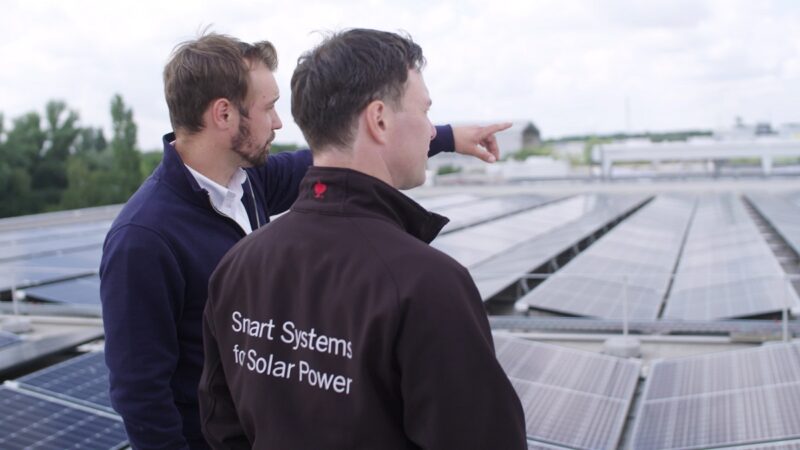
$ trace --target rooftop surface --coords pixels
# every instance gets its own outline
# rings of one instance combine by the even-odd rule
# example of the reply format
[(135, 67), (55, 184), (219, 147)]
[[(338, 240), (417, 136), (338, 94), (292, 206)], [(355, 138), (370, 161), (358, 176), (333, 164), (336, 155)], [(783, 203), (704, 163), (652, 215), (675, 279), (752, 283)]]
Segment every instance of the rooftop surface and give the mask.
[[(794, 179), (745, 179), (741, 180), (629, 181), (578, 183), (558, 182), (505, 186), (473, 186), (417, 189), (409, 193), (425, 207), (451, 218), (451, 223), (432, 244), (470, 269), (490, 316), (498, 357), (521, 398), (526, 412), (530, 448), (639, 449), (713, 448), (800, 448), (800, 343), (791, 341), (800, 334), (798, 287), (800, 192)], [(116, 448), (125, 442), (120, 420), (108, 405), (106, 374), (102, 359), (102, 337), (97, 273), (103, 237), (120, 207), (107, 207), (0, 220), (0, 327), (12, 332), (0, 332), (0, 408), (4, 417), (0, 448), (75, 444), (83, 448)], [(41, 435), (36, 424), (50, 422), (52, 410), (74, 424)]]

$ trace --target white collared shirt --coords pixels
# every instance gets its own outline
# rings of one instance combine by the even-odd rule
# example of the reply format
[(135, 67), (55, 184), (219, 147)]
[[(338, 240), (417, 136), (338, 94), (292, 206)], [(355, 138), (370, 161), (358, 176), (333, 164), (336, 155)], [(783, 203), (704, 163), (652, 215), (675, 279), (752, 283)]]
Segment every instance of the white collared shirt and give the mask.
[(246, 172), (239, 167), (232, 177), (227, 187), (221, 185), (210, 179), (187, 165), (187, 168), (194, 177), (200, 186), (208, 192), (211, 203), (218, 212), (236, 221), (246, 234), (250, 234), (252, 230), (247, 212), (242, 202), (243, 192), (243, 184), (247, 179)]

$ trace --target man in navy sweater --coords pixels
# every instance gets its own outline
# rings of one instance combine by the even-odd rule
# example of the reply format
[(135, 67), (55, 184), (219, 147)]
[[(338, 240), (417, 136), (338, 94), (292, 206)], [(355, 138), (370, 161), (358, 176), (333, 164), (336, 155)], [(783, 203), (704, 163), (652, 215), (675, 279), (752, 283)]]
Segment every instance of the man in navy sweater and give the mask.
[[(208, 448), (201, 433), (197, 389), (203, 365), (202, 316), (207, 296), (208, 279), (220, 259), (237, 241), (269, 221), (269, 216), (285, 211), (297, 198), (299, 184), (313, 160), (309, 150), (268, 156), (270, 145), (282, 124), (275, 107), (279, 92), (273, 73), (277, 66), (276, 51), (269, 42), (248, 44), (223, 35), (210, 34), (178, 46), (164, 70), (165, 95), (174, 132), (164, 136), (164, 156), (161, 164), (133, 195), (114, 222), (106, 238), (100, 272), (111, 402), (124, 420), (130, 441), (135, 448)], [(438, 127), (429, 154), (453, 150), (492, 162), (499, 156), (494, 134), (510, 125), (501, 124), (484, 127)]]

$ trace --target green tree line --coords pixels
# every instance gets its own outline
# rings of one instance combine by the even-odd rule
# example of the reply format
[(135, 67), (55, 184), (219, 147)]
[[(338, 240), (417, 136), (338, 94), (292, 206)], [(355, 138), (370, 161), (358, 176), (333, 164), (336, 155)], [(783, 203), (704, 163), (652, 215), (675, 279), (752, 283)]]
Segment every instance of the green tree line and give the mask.
[(0, 217), (5, 217), (49, 211), (104, 205), (125, 202), (160, 160), (160, 152), (140, 154), (136, 141), (137, 128), (132, 109), (127, 106), (120, 95), (115, 95), (109, 104), (112, 121), (112, 134), (108, 140), (102, 129), (81, 126), (78, 112), (69, 108), (64, 101), (52, 100), (46, 104), (44, 114), (30, 112), (16, 118), (7, 126), (4, 116), (0, 113)]
[[(30, 112), (14, 119), (8, 125), (0, 112), (0, 218), (51, 211), (105, 205), (125, 202), (160, 162), (163, 152), (140, 152), (137, 146), (137, 127), (131, 110), (120, 95), (114, 95), (110, 103), (110, 112), (112, 120), (111, 135), (108, 139), (101, 128), (81, 126), (78, 112), (70, 108), (63, 101), (51, 100), (46, 104), (44, 114)], [(273, 144), (272, 152), (294, 150), (298, 146), (291, 144)]]

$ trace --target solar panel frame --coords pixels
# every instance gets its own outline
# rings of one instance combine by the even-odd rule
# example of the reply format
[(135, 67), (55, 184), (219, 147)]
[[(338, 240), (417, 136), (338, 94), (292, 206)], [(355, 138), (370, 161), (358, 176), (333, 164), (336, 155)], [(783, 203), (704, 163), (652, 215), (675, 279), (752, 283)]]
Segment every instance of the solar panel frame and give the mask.
[(0, 385), (0, 417), (4, 417), (0, 424), (0, 449), (37, 449), (58, 450), (66, 448), (76, 448), (88, 450), (102, 450), (123, 448), (128, 443), (122, 420), (118, 417), (98, 411), (93, 411), (32, 392), (25, 392)]
[(16, 384), (23, 388), (103, 411), (114, 414), (115, 412), (111, 404), (109, 395), (108, 372), (104, 358), (104, 352), (90, 352), (42, 369), (15, 380)]

